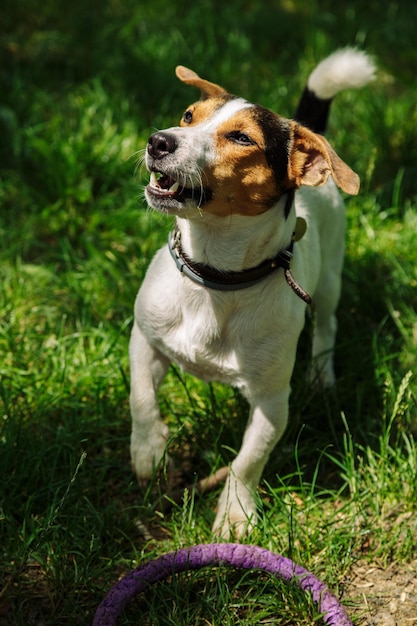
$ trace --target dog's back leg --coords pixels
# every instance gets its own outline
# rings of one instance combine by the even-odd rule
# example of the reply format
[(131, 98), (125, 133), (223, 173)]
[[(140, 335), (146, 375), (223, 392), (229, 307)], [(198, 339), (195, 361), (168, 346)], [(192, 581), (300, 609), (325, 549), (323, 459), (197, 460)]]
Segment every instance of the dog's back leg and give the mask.
[[(314, 383), (318, 381), (325, 387), (332, 387), (336, 381), (334, 372), (333, 357), (337, 328), (336, 310), (339, 302), (342, 283), (342, 271), (344, 251), (344, 219), (339, 219), (339, 233), (334, 237), (333, 250), (329, 238), (325, 239), (324, 250), (322, 250), (322, 267), (318, 285), (315, 291), (314, 298), (315, 307), (313, 317), (313, 324), (314, 330), (312, 350), (312, 362), (311, 379)], [(333, 220), (332, 225), (336, 231), (336, 224)]]
[(312, 351), (313, 357), (311, 373), (311, 381), (315, 384), (318, 380), (324, 387), (330, 387), (334, 385), (336, 381), (334, 371), (333, 357), (335, 340), (337, 329), (337, 320), (330, 300), (327, 293), (324, 303), (324, 297), (317, 305), (314, 318), (314, 326), (313, 347)]

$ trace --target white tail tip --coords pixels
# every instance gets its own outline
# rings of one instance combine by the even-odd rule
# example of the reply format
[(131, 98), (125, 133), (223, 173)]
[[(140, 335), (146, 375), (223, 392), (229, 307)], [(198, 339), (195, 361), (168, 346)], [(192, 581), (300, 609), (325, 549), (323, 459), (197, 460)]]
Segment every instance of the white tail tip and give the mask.
[(339, 92), (346, 89), (362, 87), (374, 79), (376, 70), (375, 65), (371, 59), (365, 52), (352, 48), (345, 48), (336, 51), (319, 63), (310, 75), (308, 81), (308, 87), (319, 99), (328, 99), (332, 98)]

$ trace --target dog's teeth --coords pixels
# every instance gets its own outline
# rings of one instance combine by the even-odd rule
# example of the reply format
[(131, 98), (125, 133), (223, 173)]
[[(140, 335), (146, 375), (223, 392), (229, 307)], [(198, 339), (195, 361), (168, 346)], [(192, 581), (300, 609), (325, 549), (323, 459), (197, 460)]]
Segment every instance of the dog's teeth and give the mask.
[(179, 187), (179, 183), (178, 182), (174, 182), (172, 186), (170, 187), (169, 192), (172, 193), (176, 193)]
[(153, 186), (157, 187), (159, 186), (157, 176), (156, 178), (156, 174), (153, 170), (150, 175), (150, 184)]

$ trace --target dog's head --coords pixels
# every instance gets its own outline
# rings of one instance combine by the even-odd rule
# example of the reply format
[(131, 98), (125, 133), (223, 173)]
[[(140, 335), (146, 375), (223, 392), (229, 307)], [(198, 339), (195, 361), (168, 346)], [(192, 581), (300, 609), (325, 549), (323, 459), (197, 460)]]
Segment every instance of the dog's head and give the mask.
[(301, 185), (318, 186), (324, 184), (331, 174), (341, 190), (355, 195), (359, 188), (359, 178), (335, 153), (325, 138), (314, 133), (296, 122), (282, 117), (267, 109), (230, 94), (221, 87), (201, 78), (192, 70), (179, 66), (175, 71), (180, 80), (201, 90), (201, 99), (187, 108), (180, 122), (180, 126), (157, 132), (150, 137), (146, 153), (146, 164), (151, 173), (151, 179), (145, 191), (146, 200), (151, 207), (162, 212), (187, 217), (203, 212), (224, 216), (232, 214), (259, 215), (275, 205), (284, 193)]

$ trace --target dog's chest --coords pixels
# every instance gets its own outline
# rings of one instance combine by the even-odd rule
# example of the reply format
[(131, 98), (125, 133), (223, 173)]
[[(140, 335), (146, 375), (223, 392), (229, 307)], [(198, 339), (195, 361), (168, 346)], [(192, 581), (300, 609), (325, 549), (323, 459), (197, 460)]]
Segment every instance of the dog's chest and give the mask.
[[(162, 285), (151, 281), (148, 275), (139, 293), (136, 304), (136, 318), (148, 341), (184, 370), (204, 380), (215, 380), (236, 386), (242, 387), (251, 375), (250, 371), (254, 362), (254, 356), (267, 362), (269, 358), (267, 353), (273, 351), (273, 342), (261, 339), (270, 332), (265, 326), (265, 317), (256, 294), (221, 293), (213, 294), (208, 290), (190, 285), (188, 279), (177, 274), (171, 275), (171, 279)], [(150, 274), (154, 275), (152, 266)]]
[(186, 371), (206, 381), (218, 381), (240, 388), (244, 393), (247, 388), (267, 386), (269, 381), (280, 376), (280, 372), (287, 367), (288, 355), (293, 349), (303, 325), (305, 305), (292, 293), (281, 272), (248, 289), (229, 292), (213, 291), (196, 285), (177, 270), (166, 247), (159, 251), (152, 261), (136, 300), (135, 315), (137, 323), (151, 344)]
[(202, 294), (202, 298), (194, 298), (192, 302), (176, 302), (167, 314), (167, 323), (165, 327), (165, 332), (161, 333), (158, 323), (151, 323), (148, 329), (152, 334), (152, 342), (173, 361), (186, 371), (208, 381), (215, 380), (239, 386), (242, 369), (239, 360), (248, 348), (242, 338), (242, 313), (239, 308), (230, 304), (226, 306), (216, 306)]

